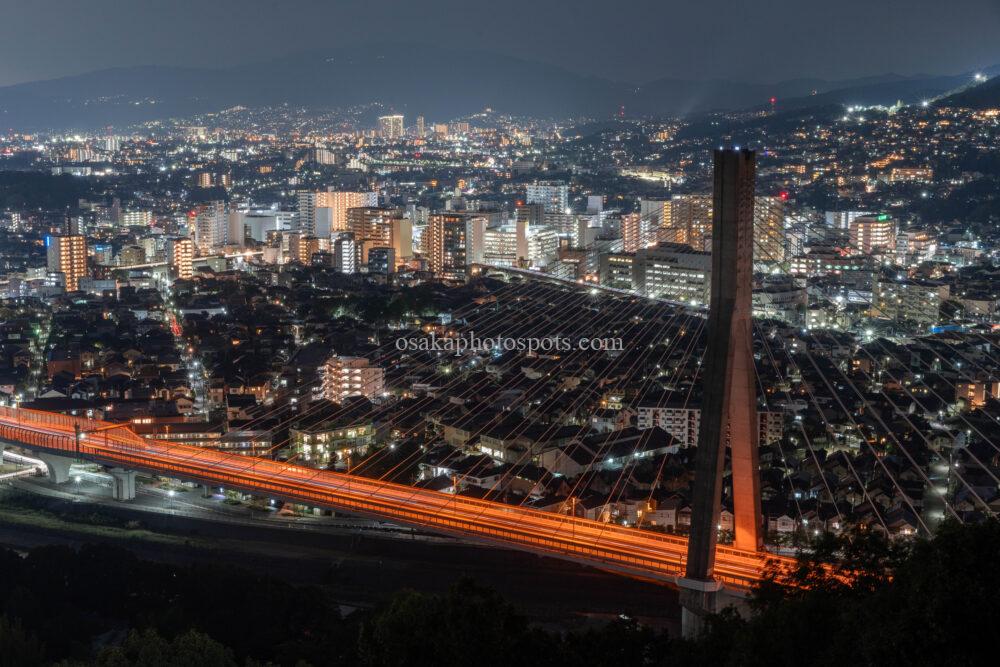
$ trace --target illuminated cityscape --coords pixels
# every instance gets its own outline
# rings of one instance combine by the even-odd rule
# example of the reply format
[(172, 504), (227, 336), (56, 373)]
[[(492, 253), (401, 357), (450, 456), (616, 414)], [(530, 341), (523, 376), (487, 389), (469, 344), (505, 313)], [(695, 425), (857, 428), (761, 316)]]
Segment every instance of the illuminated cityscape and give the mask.
[[(646, 38), (667, 11), (623, 4), (631, 27), (611, 24), (614, 8), (588, 1), (578, 11), (605, 30), (572, 38), (501, 18), (471, 2), (466, 15), (433, 0), (438, 18), (389, 16), (374, 27), (366, 14), (304, 4), (292, 34), (278, 8), (251, 0), (260, 15), (238, 19), (240, 32), (274, 43), (252, 54), (227, 34), (214, 46), (205, 29), (249, 11), (225, 0), (215, 18), (185, 5), (160, 12), (144, 1), (91, 26), (96, 34), (142, 21), (152, 65), (132, 65), (141, 45), (124, 33), (73, 66), (12, 40), (0, 76), (0, 486), (0, 658), (8, 664), (512, 664), (978, 663), (1000, 613), (993, 598), (1000, 527), (1000, 69), (1000, 53), (969, 38), (1000, 28), (1000, 13), (978, 0), (981, 21), (942, 17), (941, 40), (917, 54), (895, 24), (865, 28), (826, 10), (791, 19), (788, 35), (747, 16), (748, 42), (728, 43), (729, 29), (700, 45), (719, 54), (693, 59), (693, 33), (661, 48)], [(60, 11), (9, 9), (26, 26), (74, 26)], [(824, 21), (844, 38), (837, 53), (816, 56), (834, 37), (806, 38)], [(715, 25), (709, 9), (678, 10), (694, 28)], [(339, 21), (335, 48), (306, 51)], [(545, 24), (554, 3), (517, 9)], [(874, 27), (889, 31), (884, 46), (869, 37)], [(904, 74), (882, 71), (876, 52)]]

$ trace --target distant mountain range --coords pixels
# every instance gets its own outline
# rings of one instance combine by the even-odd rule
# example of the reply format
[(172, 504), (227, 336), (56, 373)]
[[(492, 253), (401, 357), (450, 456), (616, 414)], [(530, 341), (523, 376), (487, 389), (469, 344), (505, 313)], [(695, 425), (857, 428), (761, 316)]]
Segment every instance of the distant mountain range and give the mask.
[(110, 69), (69, 77), (0, 87), (0, 127), (20, 129), (69, 128), (85, 129), (216, 111), (240, 105), (251, 107), (286, 104), (315, 107), (341, 107), (378, 102), (411, 118), (421, 115), (433, 120), (448, 119), (490, 108), (498, 111), (540, 117), (609, 116), (623, 107), (629, 115), (673, 116), (767, 105), (772, 96), (783, 109), (835, 103), (862, 104), (909, 102), (940, 96), (967, 83), (972, 75), (940, 76), (909, 76), (889, 75), (852, 80), (797, 79), (768, 85), (719, 80), (700, 81), (665, 78), (637, 86), (595, 77), (583, 76), (555, 66), (492, 53), (419, 46), (395, 45), (364, 48), (334, 49), (222, 69), (143, 66)]
[(936, 101), (939, 106), (950, 106), (971, 108), (975, 109), (1000, 108), (1000, 78), (993, 78), (978, 85), (967, 88)]

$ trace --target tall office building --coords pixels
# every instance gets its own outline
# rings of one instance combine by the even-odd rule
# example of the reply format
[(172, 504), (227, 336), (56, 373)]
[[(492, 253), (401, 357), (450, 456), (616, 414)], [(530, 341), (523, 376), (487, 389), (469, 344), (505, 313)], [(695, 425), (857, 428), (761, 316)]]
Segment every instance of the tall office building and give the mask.
[(630, 291), (634, 290), (634, 266), (636, 255), (629, 253), (602, 253), (599, 258), (599, 280), (601, 285), (608, 287)]
[(167, 244), (167, 259), (172, 274), (179, 279), (190, 279), (193, 275), (193, 260), (195, 252), (195, 246), (193, 241), (189, 238), (175, 238), (169, 240)]
[(416, 119), (416, 136), (419, 138), (424, 138), (426, 135), (426, 131), (425, 120), (423, 116), (418, 116)]
[(380, 137), (391, 140), (402, 138), (404, 134), (404, 115), (390, 115), (379, 117), (378, 122), (378, 128)]
[(85, 237), (81, 235), (60, 235), (46, 237), (47, 259), (47, 267), (50, 272), (60, 273), (63, 277), (66, 291), (76, 291), (79, 287), (79, 280), (87, 275), (87, 253)]
[(565, 183), (549, 181), (541, 181), (526, 185), (526, 204), (541, 204), (545, 213), (566, 213), (569, 208), (569, 187)]

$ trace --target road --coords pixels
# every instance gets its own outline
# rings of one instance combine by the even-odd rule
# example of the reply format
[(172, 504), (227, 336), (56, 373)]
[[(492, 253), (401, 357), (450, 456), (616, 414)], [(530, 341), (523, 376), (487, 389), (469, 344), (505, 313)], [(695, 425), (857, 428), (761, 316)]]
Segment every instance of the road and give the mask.
[[(570, 560), (631, 575), (672, 583), (684, 573), (687, 544), (685, 538), (443, 493), (297, 465), (145, 439), (115, 425), (72, 418), (62, 415), (0, 407), (0, 437), (40, 451), (60, 452), (98, 462), (216, 486), (238, 489), (259, 495), (366, 516)], [(716, 553), (715, 578), (733, 587), (747, 588), (762, 577), (768, 560), (788, 567), (795, 562), (789, 558), (719, 546)], [(78, 443), (73, 434), (77, 426), (90, 433)]]

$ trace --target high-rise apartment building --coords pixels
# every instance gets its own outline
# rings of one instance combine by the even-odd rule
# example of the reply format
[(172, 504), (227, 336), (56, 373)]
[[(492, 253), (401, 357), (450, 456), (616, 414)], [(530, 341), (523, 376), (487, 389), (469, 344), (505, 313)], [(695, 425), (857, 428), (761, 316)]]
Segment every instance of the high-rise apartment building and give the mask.
[(87, 253), (85, 237), (81, 235), (60, 235), (46, 237), (47, 267), (50, 272), (58, 273), (63, 276), (66, 291), (76, 291), (79, 287), (79, 280), (87, 275)]
[(378, 117), (378, 129), (380, 137), (391, 140), (403, 138), (404, 132), (404, 116), (396, 114)]
[(167, 247), (167, 258), (172, 274), (179, 279), (190, 279), (193, 275), (193, 262), (195, 251), (195, 246), (193, 241), (189, 238), (177, 238), (168, 240)]
[[(391, 209), (367, 206), (348, 209), (347, 218), (347, 231), (353, 234), (355, 239), (363, 248), (384, 247), (393, 248), (394, 261), (398, 263), (408, 261), (413, 256), (412, 226), (411, 221), (403, 216), (401, 209)], [(363, 252), (362, 261), (367, 261), (367, 253)]]
[(123, 212), (121, 220), (121, 225), (127, 227), (148, 227), (152, 225), (153, 221), (152, 211), (148, 210), (131, 210)]
[(224, 202), (217, 201), (199, 205), (193, 212), (194, 241), (200, 255), (210, 255), (216, 247), (226, 243), (228, 224)]
[(331, 225), (331, 232), (347, 230), (347, 213), (349, 209), (360, 207), (374, 207), (378, 205), (378, 197), (376, 192), (336, 191), (324, 193), (321, 205), (330, 207), (332, 212)]
[(785, 199), (779, 196), (756, 196), (754, 210), (754, 259), (756, 263), (761, 264), (781, 263), (786, 259), (786, 236), (784, 227), (787, 207), (787, 203)]
[(352, 233), (356, 241), (376, 241), (379, 245), (388, 246), (391, 233), (391, 220), (395, 217), (401, 215), (398, 210), (369, 206), (354, 207), (347, 210), (347, 219), (346, 230)]
[(671, 221), (671, 199), (642, 199), (640, 202), (640, 210), (639, 212), (642, 217), (648, 218), (654, 221), (656, 227), (668, 226)]
[(299, 219), (299, 231), (312, 236), (328, 237), (336, 232), (347, 230), (347, 211), (352, 208), (377, 206), (377, 192), (321, 191), (299, 190), (297, 196)]
[(316, 210), (318, 206), (318, 198), (325, 193), (304, 190), (300, 190), (296, 192), (297, 206), (299, 216), (298, 223), (299, 231), (310, 234), (315, 233), (316, 225)]
[(669, 226), (672, 232), (676, 234), (674, 242), (686, 244), (695, 250), (704, 251), (710, 251), (713, 208), (711, 194), (688, 194), (674, 196), (670, 203), (670, 210), (671, 218)]
[[(713, 204), (712, 196), (708, 194), (675, 195), (669, 202), (643, 201), (641, 207), (653, 216), (659, 216), (663, 221), (658, 240), (685, 244), (698, 251), (711, 251)], [(787, 203), (781, 196), (755, 196), (754, 201), (754, 260), (759, 263), (783, 262), (787, 256), (785, 226)]]
[(531, 267), (546, 267), (558, 257), (559, 237), (554, 230), (544, 227), (529, 227), (527, 231), (528, 259)]
[(314, 254), (320, 252), (320, 240), (315, 237), (305, 235), (299, 232), (290, 232), (287, 234), (288, 254), (288, 261), (291, 262), (307, 265), (311, 263), (311, 259)]
[(645, 216), (639, 213), (631, 213), (621, 216), (621, 234), (624, 252), (633, 253), (643, 248), (655, 245), (658, 239), (658, 224), (654, 218)]
[(526, 185), (526, 204), (541, 204), (545, 213), (566, 213), (569, 209), (569, 188), (567, 184), (553, 181), (541, 181)]
[(425, 242), (430, 270), (435, 273), (447, 278), (463, 278), (466, 274), (466, 268), (471, 264), (483, 262), (485, 246), (486, 218), (455, 213), (431, 214), (425, 236)]
[(227, 220), (226, 243), (228, 245), (245, 246), (246, 237), (245, 213), (241, 211), (232, 210), (228, 213)]
[(345, 232), (341, 232), (332, 240), (331, 249), (333, 256), (333, 265), (335, 270), (342, 273), (351, 274), (358, 272), (358, 246), (352, 234)]

